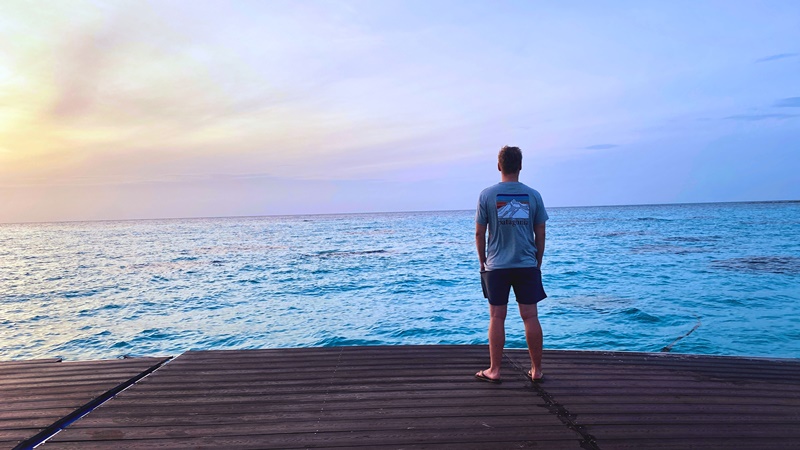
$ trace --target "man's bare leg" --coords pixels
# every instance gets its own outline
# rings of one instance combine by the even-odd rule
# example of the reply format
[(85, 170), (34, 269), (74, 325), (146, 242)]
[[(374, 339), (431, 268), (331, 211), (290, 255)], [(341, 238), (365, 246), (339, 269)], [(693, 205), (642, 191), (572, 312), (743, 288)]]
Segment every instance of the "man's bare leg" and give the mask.
[(488, 333), (490, 358), (490, 368), (483, 371), (484, 376), (494, 379), (500, 379), (500, 375), (505, 338), (505, 332), (504, 325), (507, 313), (507, 305), (498, 306), (494, 305), (489, 305), (490, 311), (490, 320)]
[(531, 373), (533, 378), (537, 379), (542, 377), (542, 360), (543, 332), (538, 317), (538, 310), (536, 304), (529, 305), (519, 304), (520, 314), (524, 322), (526, 339), (528, 346), (531, 363)]

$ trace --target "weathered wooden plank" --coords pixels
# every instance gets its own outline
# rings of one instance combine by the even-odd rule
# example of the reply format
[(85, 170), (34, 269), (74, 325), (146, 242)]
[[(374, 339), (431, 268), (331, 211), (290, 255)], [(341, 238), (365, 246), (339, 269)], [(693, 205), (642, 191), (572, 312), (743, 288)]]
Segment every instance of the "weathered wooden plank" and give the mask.
[[(266, 391), (260, 391), (263, 397), (254, 397), (252, 392), (244, 392), (230, 393), (223, 395), (213, 395), (203, 391), (203, 397), (199, 398), (195, 395), (172, 396), (168, 397), (153, 395), (146, 396), (148, 403), (152, 405), (169, 404), (177, 401), (185, 405), (210, 403), (214, 403), (219, 401), (240, 403), (259, 402), (266, 396), (271, 403), (313, 403), (319, 401), (323, 397), (326, 402), (349, 401), (364, 401), (390, 399), (399, 399), (412, 401), (419, 400), (430, 400), (454, 398), (465, 398), (474, 401), (485, 399), (496, 401), (519, 401), (519, 393), (509, 389), (480, 390), (473, 387), (464, 389), (399, 391), (401, 390), (381, 391), (343, 392), (313, 392), (299, 391), (284, 393), (277, 393)], [(131, 392), (125, 399), (138, 400), (143, 397), (136, 392)]]
[[(0, 421), (0, 431), (17, 429), (38, 428), (43, 426), (47, 426), (62, 417), (64, 415), (49, 415), (45, 416), (24, 418), (18, 418)], [(67, 410), (67, 414), (72, 411), (71, 410)]]
[(478, 430), (473, 429), (453, 430), (407, 430), (392, 432), (352, 432), (302, 433), (274, 435), (220, 436), (212, 435), (196, 438), (176, 436), (168, 438), (137, 440), (123, 440), (113, 429), (104, 434), (97, 434), (92, 441), (68, 441), (59, 435), (57, 440), (49, 441), (46, 445), (52, 448), (74, 448), (97, 449), (105, 448), (134, 449), (150, 448), (157, 449), (202, 448), (235, 448), (239, 449), (260, 448), (278, 448), (282, 449), (305, 448), (333, 448), (343, 446), (359, 446), (368, 448), (377, 445), (386, 445), (388, 441), (397, 446), (426, 444), (427, 445), (438, 444), (456, 448), (463, 443), (492, 443), (497, 448), (518, 448), (528, 442), (548, 448), (548, 442), (572, 443), (579, 449), (578, 439), (567, 439), (568, 434), (560, 433), (554, 436), (540, 433), (537, 429), (531, 427), (488, 429)]
[[(180, 402), (153, 404), (149, 402), (130, 401), (121, 395), (104, 406), (102, 410), (121, 409), (137, 410), (137, 414), (153, 414), (153, 415), (182, 413), (211, 414), (215, 412), (222, 414), (239, 411), (257, 412), (264, 411), (308, 411), (319, 407), (324, 404), (327, 410), (356, 410), (382, 408), (424, 408), (447, 407), (474, 408), (476, 404), (485, 407), (492, 407), (501, 408), (510, 404), (507, 398), (450, 398), (442, 397), (430, 399), (420, 399), (410, 400), (399, 398), (390, 400), (384, 399), (369, 401), (344, 400), (340, 401), (325, 401), (321, 399), (317, 401), (298, 403), (290, 402), (271, 402), (266, 399), (258, 399), (246, 402), (223, 400), (212, 402), (195, 402), (191, 404), (185, 404)], [(536, 407), (535, 400), (531, 400), (531, 407)]]
[(742, 422), (744, 423), (719, 423), (700, 426), (687, 425), (682, 423), (653, 423), (613, 424), (601, 426), (588, 425), (587, 429), (601, 442), (607, 439), (657, 439), (674, 437), (679, 434), (683, 439), (702, 438), (719, 438), (746, 437), (767, 439), (774, 436), (800, 438), (800, 428), (794, 423), (773, 423), (768, 426), (764, 424)]
[[(350, 403), (332, 404), (324, 404), (324, 412), (331, 417), (349, 417), (360, 414), (374, 418), (387, 417), (438, 417), (442, 415), (464, 416), (483, 415), (505, 415), (505, 410), (518, 411), (528, 417), (546, 416), (549, 412), (544, 405), (518, 405), (486, 404), (486, 412), (474, 412), (474, 405), (467, 402), (453, 402), (449, 405), (440, 405), (441, 402), (431, 402), (427, 405), (420, 405), (409, 402), (404, 406), (382, 401), (366, 403), (361, 402), (356, 405)], [(278, 417), (291, 417), (300, 418), (318, 416), (323, 404), (313, 405), (298, 405), (286, 404), (263, 407), (250, 403), (238, 408), (233, 404), (209, 404), (189, 408), (182, 405), (171, 405), (157, 408), (147, 405), (129, 405), (104, 408), (102, 415), (98, 414), (91, 416), (92, 418), (157, 417), (171, 416), (176, 417), (189, 414), (193, 416), (205, 415), (230, 416), (235, 417), (244, 414), (256, 417), (269, 414)], [(445, 413), (452, 410), (451, 414)]]
[(736, 405), (724, 404), (692, 404), (658, 403), (653, 404), (643, 403), (638, 404), (626, 403), (613, 404), (572, 402), (568, 404), (571, 412), (579, 417), (589, 417), (596, 415), (626, 414), (669, 413), (734, 414), (750, 414), (754, 416), (765, 415), (773, 415), (795, 417), (800, 414), (800, 409), (795, 405), (772, 405), (767, 403), (763, 404)]
[[(560, 358), (555, 357), (553, 352), (545, 351), (544, 363), (546, 367), (556, 367), (582, 369), (602, 369), (601, 374), (608, 370), (619, 368), (647, 370), (652, 373), (655, 368), (663, 368), (673, 371), (686, 370), (713, 373), (732, 378), (736, 378), (742, 373), (758, 377), (760, 375), (795, 373), (800, 369), (800, 361), (792, 359), (757, 359), (688, 355), (673, 355), (645, 354), (648, 356), (636, 356), (632, 357), (626, 354), (604, 356), (598, 356), (593, 352), (582, 352), (587, 354), (564, 356)], [(523, 365), (530, 363), (526, 352), (512, 351), (506, 351), (506, 355), (512, 360)]]
[(785, 414), (755, 415), (742, 412), (727, 414), (702, 414), (687, 410), (686, 412), (676, 413), (630, 413), (594, 415), (576, 418), (576, 422), (585, 425), (626, 425), (649, 424), (680, 424), (688, 426), (698, 426), (718, 424), (799, 424), (800, 412), (796, 414)]
[[(122, 368), (139, 366), (141, 361), (149, 358), (132, 358), (128, 359), (117, 359), (103, 360), (81, 361), (61, 361), (57, 360), (47, 363), (39, 363), (30, 365), (24, 364), (20, 364), (17, 366), (12, 366), (13, 370), (7, 372), (20, 374), (29, 373), (35, 376), (42, 373), (59, 373), (63, 374), (78, 373), (83, 373), (87, 370), (98, 369), (102, 368), (105, 371), (109, 371), (122, 370)], [(0, 363), (0, 369), (5, 363)]]
[[(577, 417), (577, 422), (582, 422), (595, 415), (634, 413), (684, 414), (689, 421), (693, 415), (701, 416), (705, 414), (737, 414), (747, 416), (749, 412), (754, 416), (768, 415), (776, 417), (788, 417), (790, 421), (797, 418), (797, 406), (776, 407), (772, 406), (753, 406), (745, 405), (735, 408), (723, 408), (719, 406), (693, 405), (649, 405), (644, 403), (640, 404), (607, 405), (592, 405), (578, 408), (571, 405), (567, 405), (570, 412)], [(178, 415), (219, 415), (243, 413), (250, 414), (264, 414), (265, 408), (254, 404), (246, 404), (239, 407), (234, 403), (224, 404), (220, 403), (196, 406), (189, 408), (173, 405), (156, 408), (148, 405), (130, 404), (122, 407), (111, 405), (104, 407), (103, 417), (168, 417)], [(429, 416), (435, 417), (441, 409), (470, 410), (474, 408), (476, 402), (461, 401), (442, 405), (438, 402), (424, 406), (417, 406), (413, 401), (404, 406), (393, 404), (390, 409), (382, 402), (363, 403), (356, 405), (349, 403), (326, 406), (326, 411), (344, 414), (356, 414), (360, 411), (383, 410), (388, 414)], [(281, 404), (269, 406), (268, 413), (285, 416), (313, 414), (316, 410), (310, 408), (306, 405)], [(544, 405), (532, 405), (528, 415), (544, 415), (543, 411), (547, 411)], [(512, 408), (503, 404), (480, 404), (486, 410)], [(481, 414), (499, 414), (490, 412), (481, 412)]]
[(449, 430), (451, 432), (458, 430), (465, 434), (506, 429), (516, 430), (520, 428), (535, 427), (539, 436), (547, 440), (563, 438), (566, 434), (562, 424), (551, 422), (547, 425), (541, 425), (527, 417), (503, 416), (463, 417), (440, 418), (436, 421), (429, 418), (409, 418), (397, 419), (385, 418), (379, 421), (370, 421), (355, 419), (347, 419), (331, 420), (323, 415), (318, 419), (303, 421), (277, 421), (197, 425), (118, 427), (110, 428), (82, 427), (70, 433), (70, 440), (93, 440), (99, 435), (112, 434), (120, 439), (131, 440), (151, 439), (166, 436), (201, 437), (210, 435), (217, 436), (261, 436), (274, 435), (278, 439), (285, 439), (284, 435), (308, 433), (333, 433), (346, 432), (350, 433), (391, 434), (414, 432)]
[(57, 418), (62, 417), (70, 413), (74, 408), (62, 407), (58, 408), (23, 410), (12, 410), (4, 412), (0, 411), (0, 428), (3, 428), (3, 424), (7, 421), (21, 420), (36, 419), (42, 417), (46, 417), (48, 418), (53, 417)]
[(18, 373), (7, 375), (3, 375), (0, 381), (1, 385), (11, 385), (15, 383), (39, 383), (56, 382), (59, 380), (67, 380), (77, 377), (87, 377), (80, 380), (87, 381), (97, 378), (103, 379), (115, 376), (127, 374), (132, 370), (136, 370), (140, 365), (132, 365), (126, 361), (126, 366), (122, 367), (100, 367), (93, 369), (86, 368), (81, 370), (59, 371), (46, 369), (28, 373)]
[(31, 422), (30, 426), (23, 427), (19, 427), (7, 429), (0, 429), (0, 441), (19, 441), (19, 435), (33, 435), (37, 433), (40, 429), (47, 427), (50, 423), (35, 422)]
[(772, 436), (768, 438), (725, 437), (717, 438), (710, 438), (694, 437), (690, 438), (676, 437), (664, 437), (657, 439), (635, 439), (631, 438), (611, 439), (602, 439), (602, 450), (647, 450), (651, 449), (664, 450), (771, 450), (796, 450), (798, 446), (796, 438), (785, 438)]
[[(671, 403), (689, 405), (716, 404), (723, 405), (755, 405), (764, 404), (764, 400), (757, 397), (743, 397), (726, 395), (722, 394), (718, 395), (711, 394), (705, 395), (684, 395), (662, 396), (656, 393), (649, 395), (627, 395), (623, 398), (615, 395), (583, 395), (579, 396), (565, 395), (558, 397), (560, 403), (574, 405), (591, 403), (592, 404), (643, 404), (658, 405), (666, 403)], [(798, 398), (768, 398), (768, 402), (775, 405), (793, 406), (798, 404)]]
[[(473, 396), (475, 379), (471, 377), (464, 379), (445, 383), (425, 382), (416, 383), (401, 379), (391, 382), (375, 378), (357, 380), (351, 383), (314, 383), (310, 384), (256, 381), (252, 382), (232, 382), (224, 384), (224, 379), (216, 382), (206, 381), (189, 386), (176, 384), (153, 386), (146, 391), (133, 391), (130, 396), (140, 398), (157, 397), (161, 399), (177, 398), (197, 395), (198, 390), (206, 397), (243, 396), (269, 395), (276, 399), (283, 395), (294, 395), (301, 391), (306, 395), (330, 394), (345, 395), (349, 394), (358, 395), (373, 393), (388, 395), (413, 391), (420, 394), (431, 395), (438, 393), (442, 395), (455, 396), (463, 395)], [(629, 396), (654, 395), (652, 386), (642, 385), (628, 387), (619, 385), (609, 386), (591, 383), (578, 387), (549, 383), (545, 383), (547, 391), (552, 395), (585, 396)], [(657, 396), (685, 396), (722, 395), (731, 391), (736, 386), (698, 382), (696, 386), (685, 387), (681, 384), (660, 386)], [(752, 397), (761, 399), (774, 398), (800, 398), (800, 392), (793, 390), (776, 389), (771, 391), (768, 386), (750, 387), (736, 395), (740, 398)], [(508, 382), (496, 388), (493, 392), (518, 390), (520, 386)]]
[(42, 359), (18, 360), (6, 360), (0, 361), (0, 370), (16, 367), (23, 366), (31, 366), (41, 364), (48, 364), (61, 362), (63, 360), (60, 358), (40, 358)]
[[(545, 350), (545, 356), (551, 361), (584, 362), (593, 361), (600, 361), (604, 362), (615, 361), (635, 363), (646, 362), (650, 364), (659, 362), (676, 363), (676, 364), (698, 362), (707, 367), (720, 366), (745, 367), (750, 366), (759, 367), (766, 364), (777, 370), (778, 366), (793, 367), (800, 367), (800, 361), (792, 358), (769, 358), (747, 357), (737, 357), (710, 355), (700, 355), (665, 353), (608, 352), (593, 351), (589, 352), (577, 352), (570, 350)], [(510, 357), (520, 357), (524, 358), (528, 356), (526, 350), (506, 349), (505, 353)]]
[[(551, 450), (577, 450), (581, 449), (578, 441), (530, 441), (526, 442), (497, 442), (469, 443), (463, 442), (458, 444), (458, 450), (494, 450), (527, 448)], [(434, 449), (439, 450), (448, 448), (448, 444), (406, 444), (402, 446), (402, 450), (427, 450)], [(399, 446), (393, 445), (371, 445), (367, 448), (371, 450), (397, 450)], [(330, 447), (339, 450), (364, 450), (368, 447), (360, 446), (346, 446), (342, 447)]]
[(527, 448), (532, 449), (555, 450), (581, 450), (580, 441), (547, 441), (542, 439), (526, 441), (505, 441), (500, 437), (496, 440), (484, 442), (458, 442), (454, 444), (449, 442), (433, 441), (426, 443), (405, 443), (401, 445), (379, 445), (371, 442), (365, 445), (322, 445), (318, 447), (272, 447), (256, 441), (248, 444), (241, 441), (236, 441), (235, 446), (231, 446), (231, 441), (208, 438), (185, 440), (178, 439), (170, 441), (161, 440), (135, 441), (99, 441), (67, 442), (54, 444), (49, 448), (99, 450), (112, 449), (128, 450), (163, 449), (223, 449), (234, 448), (238, 449), (307, 448), (319, 448), (343, 450), (427, 450), (434, 449), (439, 450), (456, 448), (460, 450), (498, 450)]
[(1, 387), (0, 390), (5, 394), (4, 397), (5, 402), (22, 402), (32, 400), (41, 400), (41, 396), (40, 392), (46, 391), (49, 396), (65, 399), (71, 396), (80, 395), (87, 392), (96, 392), (105, 390), (110, 382), (114, 382), (129, 375), (136, 370), (129, 370), (111, 377), (83, 382), (78, 380), (74, 380), (66, 379), (62, 382), (57, 384), (40, 384), (36, 383), (20, 385), (15, 385), (8, 387)]
[[(686, 386), (674, 385), (668, 386), (660, 385), (656, 395), (662, 397), (676, 397), (687, 396), (698, 397), (717, 396), (737, 390), (737, 398), (741, 399), (752, 397), (758, 399), (776, 398), (780, 399), (793, 398), (800, 398), (800, 392), (777, 389), (773, 391), (766, 389), (740, 389), (736, 386), (730, 385), (711, 385), (707, 384), (700, 386)], [(566, 388), (558, 389), (547, 386), (549, 392), (555, 395), (586, 396), (630, 397), (653, 396), (653, 387), (640, 386), (636, 387), (595, 385), (578, 387), (571, 389)]]
[[(299, 421), (317, 419), (322, 415), (331, 420), (381, 420), (389, 418), (412, 418), (429, 419), (471, 417), (475, 416), (473, 409), (458, 407), (433, 407), (429, 408), (382, 408), (347, 410), (326, 410), (275, 412), (253, 412), (231, 411), (225, 413), (152, 415), (136, 413), (124, 408), (113, 410), (106, 409), (102, 415), (92, 413), (81, 420), (81, 427), (151, 426), (170, 425), (189, 425), (255, 423), (294, 420)], [(538, 420), (536, 416), (550, 414), (545, 409), (528, 406), (511, 405), (501, 408), (486, 408), (481, 411), (481, 417), (506, 416), (523, 416), (533, 420)]]

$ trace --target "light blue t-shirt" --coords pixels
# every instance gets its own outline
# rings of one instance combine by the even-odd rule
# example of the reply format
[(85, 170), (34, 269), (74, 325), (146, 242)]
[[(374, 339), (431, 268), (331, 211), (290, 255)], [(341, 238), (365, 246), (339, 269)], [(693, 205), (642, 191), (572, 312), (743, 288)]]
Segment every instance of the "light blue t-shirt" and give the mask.
[(534, 226), (543, 223), (549, 218), (540, 195), (537, 191), (519, 182), (501, 182), (482, 191), (479, 198), (475, 222), (488, 226), (486, 270), (539, 266), (536, 257), (537, 250), (534, 239)]

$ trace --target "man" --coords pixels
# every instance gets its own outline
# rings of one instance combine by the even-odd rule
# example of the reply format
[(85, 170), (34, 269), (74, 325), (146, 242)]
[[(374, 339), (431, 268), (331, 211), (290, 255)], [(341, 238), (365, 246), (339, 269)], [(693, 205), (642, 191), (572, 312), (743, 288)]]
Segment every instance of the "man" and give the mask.
[[(519, 174), (522, 167), (522, 154), (520, 148), (504, 146), (498, 154), (498, 169), (501, 173), (501, 182), (482, 191), (479, 198), (476, 219), (476, 243), (480, 266), (484, 296), (489, 300), (490, 318), (488, 334), (489, 339), (490, 367), (477, 373), (476, 379), (500, 384), (502, 355), (505, 342), (505, 321), (510, 288), (513, 287), (515, 296), (525, 328), (525, 334), (531, 361), (531, 368), (527, 375), (534, 382), (541, 381), (543, 376), (541, 367), (543, 335), (538, 318), (537, 303), (546, 298), (541, 279), (541, 267), (545, 244), (545, 223), (548, 217), (540, 195), (537, 191), (519, 182)], [(489, 232), (488, 245), (486, 238), (487, 227)]]

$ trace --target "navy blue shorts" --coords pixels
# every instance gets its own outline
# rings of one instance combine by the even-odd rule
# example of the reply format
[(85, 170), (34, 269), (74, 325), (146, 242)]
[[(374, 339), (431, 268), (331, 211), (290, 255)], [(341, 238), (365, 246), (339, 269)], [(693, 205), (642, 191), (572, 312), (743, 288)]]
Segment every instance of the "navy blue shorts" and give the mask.
[(510, 290), (513, 286), (516, 301), (521, 304), (535, 304), (547, 297), (543, 288), (541, 272), (538, 267), (524, 268), (497, 269), (481, 272), (481, 282), (483, 289), (484, 297), (488, 299), (490, 304), (499, 306), (508, 304)]

